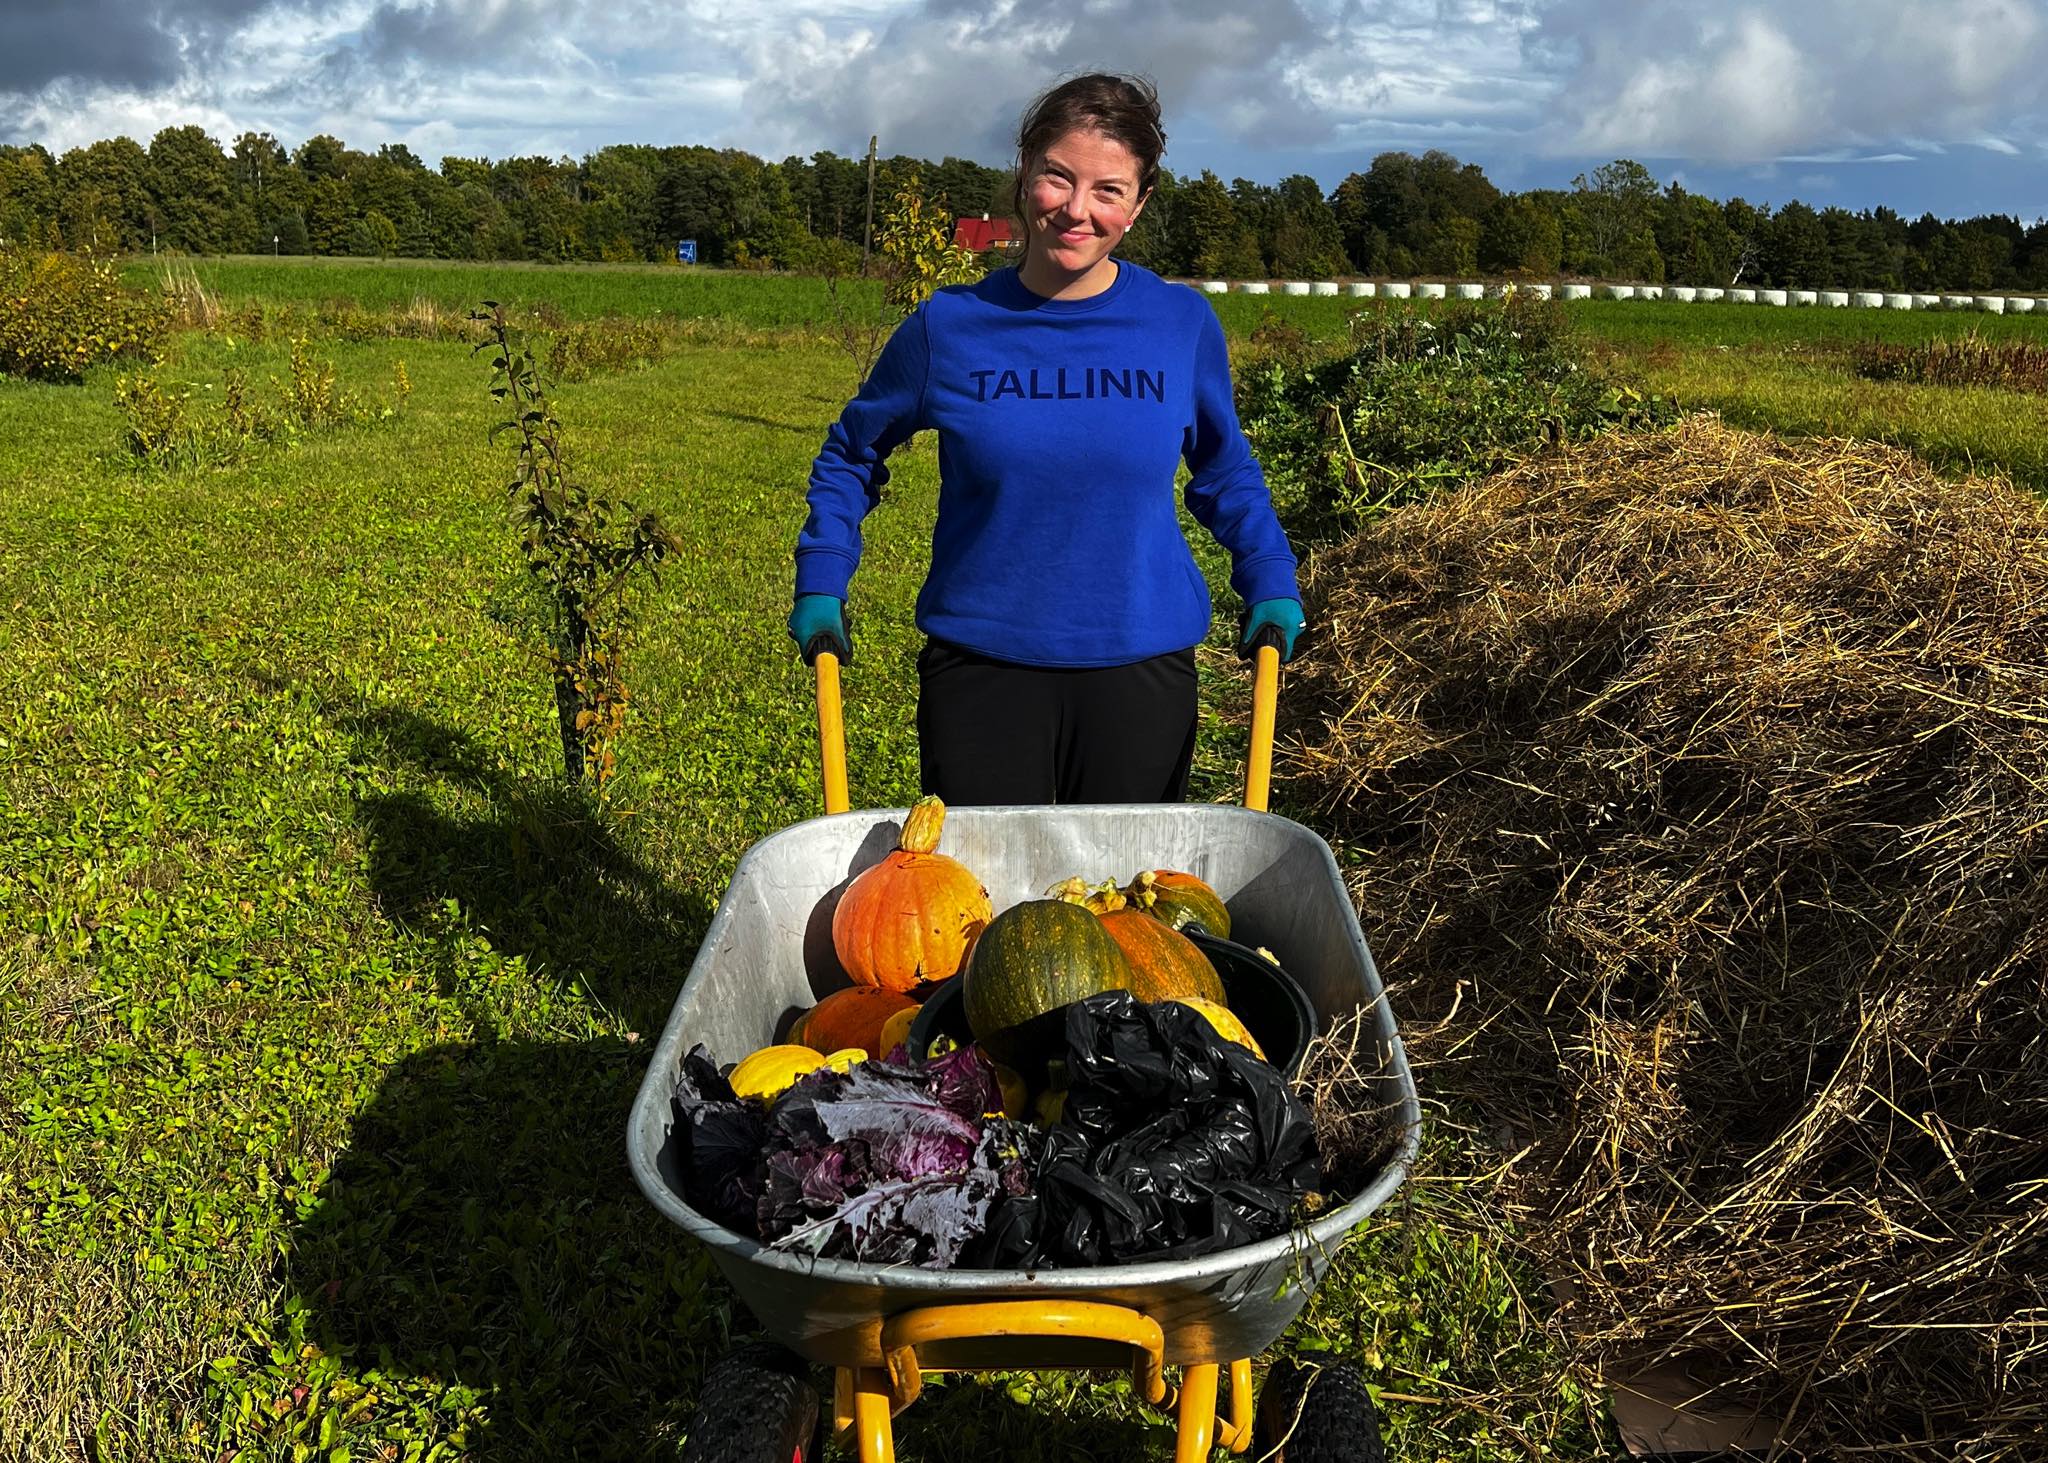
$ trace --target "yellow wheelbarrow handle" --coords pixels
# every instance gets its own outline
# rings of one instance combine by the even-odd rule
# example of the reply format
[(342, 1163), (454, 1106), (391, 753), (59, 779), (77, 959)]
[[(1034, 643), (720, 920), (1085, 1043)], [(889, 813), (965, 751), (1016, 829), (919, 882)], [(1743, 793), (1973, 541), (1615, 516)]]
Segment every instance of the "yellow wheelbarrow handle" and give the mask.
[(850, 807), (847, 777), (839, 658), (833, 652), (822, 651), (815, 656), (816, 695), (825, 813), (835, 814), (847, 811)]
[[(817, 713), (825, 813), (844, 813), (850, 806), (847, 778), (842, 695), (839, 658), (830, 651), (821, 651), (815, 658)], [(1253, 710), (1243, 805), (1254, 810), (1267, 811), (1270, 789), (1280, 655), (1276, 646), (1263, 643), (1256, 648)]]

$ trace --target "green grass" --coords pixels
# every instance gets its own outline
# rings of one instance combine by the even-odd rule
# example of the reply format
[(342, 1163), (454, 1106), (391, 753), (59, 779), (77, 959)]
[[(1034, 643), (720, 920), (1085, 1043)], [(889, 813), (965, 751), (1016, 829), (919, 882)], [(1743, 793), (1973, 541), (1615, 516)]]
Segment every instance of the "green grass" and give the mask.
[[(419, 299), (461, 314), (490, 298), (520, 309), (542, 304), (572, 319), (615, 316), (723, 319), (758, 329), (803, 326), (826, 320), (830, 310), (825, 283), (819, 278), (667, 265), (548, 265), (443, 261), (241, 256), (182, 260), (208, 291), (231, 303), (309, 309), (345, 302), (369, 310), (404, 309)], [(125, 272), (132, 283), (153, 284), (162, 277), (162, 266), (139, 258)]]
[[(646, 607), (619, 780), (603, 813), (560, 791), (546, 677), (515, 636), (530, 603), (500, 501), (510, 456), (485, 446), (487, 368), (458, 342), (320, 342), (345, 384), (382, 397), (401, 357), (416, 389), (400, 418), (255, 451), (231, 468), (144, 475), (123, 460), (111, 371), (71, 388), (0, 382), (0, 475), (17, 484), (0, 550), (0, 1113), (0, 1460), (643, 1458), (674, 1449), (705, 1366), (748, 1321), (704, 1262), (636, 1193), (623, 1163), (624, 1118), (651, 1045), (740, 850), (818, 807), (810, 690), (781, 629), (806, 467), (849, 385), (843, 357), (795, 337), (782, 346), (685, 346), (658, 366), (563, 387), (557, 405), (586, 474), (664, 514), (687, 545)], [(1513, 1297), (1530, 1282), (1421, 1194), (1415, 1224), (1382, 1223), (1345, 1261), (1286, 1344), (1377, 1357), (1394, 1392), (1476, 1390), (1542, 1432), (1544, 1360)], [(861, 658), (848, 675), (848, 744), (856, 799), (896, 805), (914, 793), (912, 601), (929, 551), (937, 454), (925, 439), (902, 452), (855, 590)], [(1116, 1384), (1024, 1374), (943, 1386), (915, 1415), (904, 1458), (1162, 1456), (1167, 1434)], [(1206, 656), (1197, 795), (1232, 797), (1242, 756), (1242, 672), (1214, 649)], [(1394, 1423), (1427, 1457), (1518, 1458), (1482, 1410), (1400, 1403)], [(284, 373), (284, 344), (186, 335), (162, 374), (205, 395), (232, 363), (260, 384)], [(1594, 1457), (1591, 1428), (1564, 1409), (1559, 1456)], [(579, 275), (529, 270), (538, 300)], [(360, 281), (416, 279), (411, 267), (361, 266)]]

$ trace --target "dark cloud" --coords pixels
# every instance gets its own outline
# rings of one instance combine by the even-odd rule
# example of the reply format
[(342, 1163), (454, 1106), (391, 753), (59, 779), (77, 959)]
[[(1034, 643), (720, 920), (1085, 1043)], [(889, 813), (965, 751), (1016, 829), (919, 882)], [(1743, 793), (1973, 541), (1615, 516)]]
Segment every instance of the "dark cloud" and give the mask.
[(169, 85), (214, 54), (227, 36), (274, 0), (27, 0), (0, 0), (0, 95), (32, 93), (58, 81), (147, 89)]

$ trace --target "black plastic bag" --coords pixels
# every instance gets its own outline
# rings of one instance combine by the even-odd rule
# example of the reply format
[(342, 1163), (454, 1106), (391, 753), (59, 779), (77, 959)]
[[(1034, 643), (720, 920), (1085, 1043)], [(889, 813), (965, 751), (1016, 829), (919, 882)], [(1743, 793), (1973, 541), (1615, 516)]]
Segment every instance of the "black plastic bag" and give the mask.
[(1270, 1238), (1289, 1229), (1303, 1200), (1322, 1184), (1310, 1116), (1277, 1070), (1219, 1034), (1197, 1011), (1177, 1003), (1141, 1004), (1117, 990), (1076, 1003), (1067, 1010), (1065, 1038), (1069, 1087), (1060, 1124), (1033, 1137), (1026, 1154), (1032, 1192), (998, 1201), (971, 1261), (982, 1266), (1035, 1268), (1189, 1258)]

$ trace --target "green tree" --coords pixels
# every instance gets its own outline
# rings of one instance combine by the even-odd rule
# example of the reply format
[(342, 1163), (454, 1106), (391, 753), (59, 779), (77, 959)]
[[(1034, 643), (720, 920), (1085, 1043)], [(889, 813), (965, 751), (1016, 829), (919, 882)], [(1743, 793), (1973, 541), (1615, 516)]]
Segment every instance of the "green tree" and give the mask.
[(1231, 194), (1212, 171), (1204, 170), (1200, 177), (1181, 186), (1175, 229), (1178, 239), (1176, 247), (1197, 275), (1227, 278), (1264, 277), (1264, 266), (1255, 234), (1240, 223)]
[(1276, 274), (1299, 277), (1324, 277), (1347, 272), (1348, 261), (1337, 219), (1315, 178), (1301, 173), (1283, 178), (1272, 198), (1271, 212), (1270, 259)]
[[(1581, 174), (1572, 181), (1585, 231), (1585, 273), (1600, 275), (1628, 274), (1648, 278), (1647, 256), (1656, 254), (1653, 212), (1660, 192), (1654, 178), (1644, 166), (1632, 160), (1618, 159), (1595, 170), (1591, 177)], [(1662, 278), (1661, 261), (1656, 276)]]
[(1485, 273), (1518, 276), (1547, 276), (1556, 274), (1562, 266), (1562, 227), (1556, 213), (1529, 195), (1503, 195), (1483, 219), (1477, 253), (1478, 268)]
[(33, 145), (26, 147), (0, 146), (0, 246), (10, 245), (51, 246), (58, 236), (59, 198), (56, 162), (43, 147)]
[(136, 250), (150, 247), (158, 215), (149, 156), (132, 138), (118, 137), (67, 152), (59, 162), (60, 228), (64, 243), (71, 248), (99, 250)]
[(378, 209), (371, 208), (354, 225), (350, 238), (350, 253), (362, 257), (387, 258), (397, 251), (399, 243), (398, 230), (392, 219)]
[(1765, 227), (1761, 256), (1762, 277), (1779, 287), (1819, 289), (1828, 286), (1837, 277), (1831, 254), (1829, 232), (1818, 214), (1810, 207), (1796, 200), (1783, 205)]
[(162, 129), (151, 142), (149, 157), (164, 244), (201, 255), (226, 251), (234, 231), (233, 207), (236, 202), (232, 166), (218, 144), (198, 126), (187, 126)]

